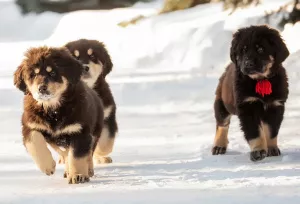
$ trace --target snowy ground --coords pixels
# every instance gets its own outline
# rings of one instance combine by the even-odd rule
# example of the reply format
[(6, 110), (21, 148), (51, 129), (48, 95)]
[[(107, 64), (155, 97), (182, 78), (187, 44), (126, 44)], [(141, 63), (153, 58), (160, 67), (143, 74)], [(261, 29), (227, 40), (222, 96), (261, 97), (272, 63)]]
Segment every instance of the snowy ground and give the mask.
[[(6, 2), (4, 7), (0, 5), (0, 85), (0, 203), (132, 203), (212, 203), (245, 204), (258, 202), (300, 204), (300, 135), (298, 126), (300, 118), (300, 93), (299, 72), (300, 44), (296, 37), (300, 35), (300, 25), (286, 27), (282, 32), (292, 54), (285, 64), (289, 73), (291, 93), (286, 108), (285, 118), (280, 132), (279, 141), (283, 156), (275, 158), (268, 158), (261, 162), (253, 163), (249, 161), (249, 149), (238, 127), (238, 121), (234, 117), (231, 125), (229, 136), (230, 141), (228, 154), (224, 156), (210, 156), (215, 127), (212, 106), (217, 79), (229, 59), (228, 52), (232, 31), (239, 27), (253, 23), (260, 23), (264, 10), (273, 8), (286, 2), (281, 0), (273, 0), (255, 9), (251, 8), (227, 18), (226, 12), (221, 12), (221, 4), (199, 6), (192, 9), (149, 19), (126, 29), (118, 28), (115, 24), (124, 19), (142, 13), (150, 14), (155, 12), (159, 6), (160, 2), (150, 5), (139, 4), (135, 8), (101, 12), (83, 11), (62, 15), (47, 13), (40, 16), (21, 17), (14, 6)], [(95, 38), (104, 41), (108, 46), (116, 66), (109, 80), (118, 105), (118, 118), (120, 129), (113, 155), (114, 164), (95, 167), (96, 174), (90, 183), (70, 186), (62, 177), (64, 166), (58, 165), (54, 176), (48, 177), (39, 172), (22, 145), (20, 131), (20, 118), (22, 110), (22, 94), (12, 85), (12, 74), (21, 59), (23, 52), (30, 46), (46, 44), (51, 45), (60, 45), (68, 41), (80, 37)], [(9, 11), (13, 18), (4, 18)]]

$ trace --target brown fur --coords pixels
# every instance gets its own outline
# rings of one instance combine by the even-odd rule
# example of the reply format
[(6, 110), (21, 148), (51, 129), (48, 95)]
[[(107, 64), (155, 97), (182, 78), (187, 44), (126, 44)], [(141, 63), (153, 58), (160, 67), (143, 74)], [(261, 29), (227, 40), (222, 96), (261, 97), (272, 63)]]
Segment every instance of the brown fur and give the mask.
[[(53, 146), (64, 158), (69, 160), (65, 171), (70, 171), (68, 179), (70, 183), (76, 183), (88, 181), (88, 173), (92, 167), (88, 161), (89, 155), (93, 152), (103, 126), (103, 109), (102, 104), (96, 92), (85, 85), (80, 79), (82, 71), (82, 64), (72, 57), (68, 50), (64, 48), (39, 47), (37, 48), (32, 48), (25, 53), (26, 57), (16, 71), (14, 75), (14, 85), (24, 92), (24, 110), (22, 118), (22, 128), (24, 145), (34, 159), (37, 153), (49, 151), (46, 146), (40, 147), (36, 145), (42, 142), (42, 139), (36, 140), (35, 138), (42, 135), (46, 142)], [(63, 147), (67, 151), (60, 151), (59, 147)], [(40, 161), (35, 159), (38, 166), (40, 166)], [(35, 69), (39, 69), (38, 73)], [(40, 169), (45, 172), (42, 168)]]

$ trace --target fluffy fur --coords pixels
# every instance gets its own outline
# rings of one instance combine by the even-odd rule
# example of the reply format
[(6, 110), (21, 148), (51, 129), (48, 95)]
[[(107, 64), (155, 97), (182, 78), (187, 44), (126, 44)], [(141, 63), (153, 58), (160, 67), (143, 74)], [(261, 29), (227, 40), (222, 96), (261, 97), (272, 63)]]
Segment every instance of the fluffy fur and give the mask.
[[(268, 156), (276, 156), (280, 155), (280, 151), (277, 145), (277, 137), (283, 119), (285, 107), (285, 103), (288, 97), (288, 82), (285, 69), (281, 63), (289, 56), (289, 52), (278, 31), (265, 25), (252, 26), (239, 29), (233, 36), (233, 39), (231, 44), (230, 55), (232, 62), (226, 69), (220, 79), (216, 92), (214, 107), (216, 122), (216, 132), (214, 145), (212, 151), (212, 155), (225, 154), (228, 142), (227, 138), (231, 115), (237, 115), (239, 119), (241, 128), (248, 143), (251, 149), (250, 158), (253, 161), (261, 160)], [(269, 95), (261, 96), (255, 92), (255, 88), (257, 81), (263, 79), (268, 79), (272, 85), (272, 93)]]
[(101, 99), (104, 105), (104, 127), (97, 145), (94, 156), (94, 161), (98, 163), (109, 163), (113, 161), (108, 155), (112, 152), (115, 138), (118, 130), (116, 119), (116, 105), (112, 94), (109, 86), (105, 79), (106, 76), (111, 72), (113, 65), (110, 56), (107, 51), (104, 44), (98, 41), (94, 40), (81, 39), (79, 40), (70, 42), (65, 45), (67, 47), (74, 57), (81, 61), (84, 65), (83, 75), (81, 79), (86, 82), (88, 86), (92, 88), (97, 92)]
[(55, 149), (66, 161), (65, 176), (68, 176), (68, 183), (82, 183), (88, 181), (90, 176), (93, 176), (93, 168), (92, 155), (102, 129), (103, 123), (103, 109), (102, 104), (96, 92), (88, 87), (80, 79), (82, 72), (82, 64), (74, 58), (66, 48), (39, 47), (29, 49), (26, 53), (24, 59), (14, 74), (14, 83), (17, 88), (24, 92), (24, 110), (22, 118), (22, 129), (24, 145), (41, 171), (49, 175), (53, 174), (55, 170), (55, 163), (50, 151), (47, 147), (47, 143)]

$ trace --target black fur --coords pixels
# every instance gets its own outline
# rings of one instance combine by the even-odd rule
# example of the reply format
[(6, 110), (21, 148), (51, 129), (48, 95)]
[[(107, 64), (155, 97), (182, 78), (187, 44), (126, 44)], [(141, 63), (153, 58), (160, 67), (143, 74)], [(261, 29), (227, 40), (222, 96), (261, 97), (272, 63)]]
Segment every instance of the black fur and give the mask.
[[(259, 137), (262, 122), (270, 127), (270, 139), (276, 139), (282, 122), (285, 108), (285, 103), (288, 97), (288, 82), (285, 69), (281, 63), (288, 57), (289, 52), (282, 39), (278, 31), (269, 27), (264, 26), (252, 26), (240, 29), (234, 34), (230, 51), (230, 56), (233, 63), (228, 66), (220, 79), (216, 94), (214, 109), (217, 126), (224, 127), (228, 127), (230, 122), (230, 115), (237, 115), (240, 122), (241, 129), (244, 133), (244, 137), (248, 142)], [(251, 152), (250, 158), (254, 161), (263, 159), (267, 154), (270, 156), (277, 156), (281, 153), (277, 146), (267, 144), (269, 149), (261, 149)], [(272, 85), (272, 94), (263, 96), (255, 92), (255, 88), (257, 80), (268, 79)], [(220, 147), (215, 144), (212, 150), (212, 154), (219, 154), (219, 149), (228, 146)], [(249, 96), (256, 100), (249, 102), (244, 102)], [(281, 105), (275, 104), (280, 101)], [(268, 72), (268, 63), (270, 64)]]

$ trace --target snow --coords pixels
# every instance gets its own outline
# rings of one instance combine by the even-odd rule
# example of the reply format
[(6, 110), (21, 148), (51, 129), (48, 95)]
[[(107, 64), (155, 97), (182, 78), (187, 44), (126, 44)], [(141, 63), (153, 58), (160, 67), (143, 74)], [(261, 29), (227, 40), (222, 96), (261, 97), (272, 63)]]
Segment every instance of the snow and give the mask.
[[(0, 95), (0, 203), (155, 203), (228, 203), (233, 204), (262, 202), (267, 203), (300, 203), (300, 164), (299, 131), (300, 106), (298, 104), (300, 97), (299, 69), (300, 47), (298, 37), (300, 33), (300, 24), (285, 26), (282, 34), (292, 54), (285, 63), (290, 79), (290, 94), (282, 127), (280, 131), (279, 142), (283, 155), (276, 158), (267, 158), (260, 162), (254, 163), (249, 160), (249, 148), (242, 136), (237, 119), (233, 118), (230, 128), (228, 153), (223, 156), (210, 156), (210, 149), (214, 138), (215, 123), (212, 109), (215, 89), (219, 76), (229, 61), (229, 48), (232, 32), (239, 27), (255, 23), (261, 23), (264, 10), (270, 10), (287, 2), (282, 0), (265, 1), (261, 6), (240, 11), (229, 16), (221, 8), (221, 4), (201, 5), (191, 9), (149, 18), (125, 29), (117, 26), (119, 22), (140, 14), (151, 15), (157, 11), (162, 1), (146, 4), (140, 3), (131, 8), (106, 11), (79, 11), (63, 15), (51, 13), (21, 17), (15, 6), (7, 2), (5, 7), (0, 6)], [(98, 39), (106, 43), (115, 64), (114, 69), (108, 80), (111, 85), (118, 107), (118, 118), (120, 130), (112, 156), (114, 164), (95, 166), (95, 176), (90, 183), (69, 186), (63, 176), (63, 166), (58, 164), (55, 175), (51, 177), (43, 175), (37, 168), (22, 145), (20, 119), (22, 111), (22, 93), (13, 86), (12, 75), (20, 61), (25, 50), (30, 46), (47, 45), (61, 45), (71, 40), (83, 37)], [(4, 17), (11, 13), (11, 18)]]

